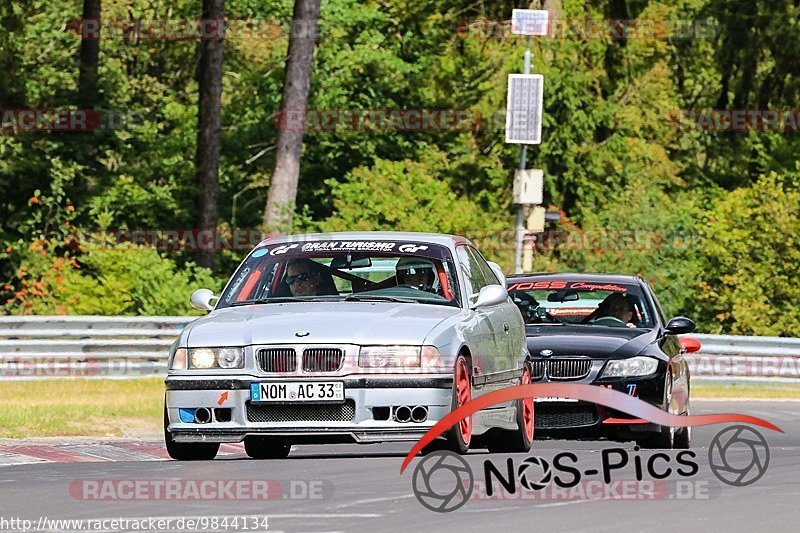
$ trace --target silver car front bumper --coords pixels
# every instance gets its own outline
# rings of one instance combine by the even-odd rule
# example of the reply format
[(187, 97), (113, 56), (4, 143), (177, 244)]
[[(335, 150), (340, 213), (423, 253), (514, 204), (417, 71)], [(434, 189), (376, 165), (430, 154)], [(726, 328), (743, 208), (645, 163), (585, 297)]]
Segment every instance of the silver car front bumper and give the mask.
[[(216, 377), (206, 375), (201, 378), (169, 376), (166, 381), (166, 404), (167, 430), (175, 442), (239, 442), (249, 436), (276, 436), (296, 443), (353, 442), (363, 443), (417, 440), (431, 427), (451, 411), (452, 376), (434, 375), (398, 376), (366, 376), (352, 375), (347, 377), (319, 379), (319, 381), (343, 381), (345, 403), (250, 403), (250, 383), (277, 380), (252, 376), (236, 376)], [(426, 419), (420, 422), (395, 420), (394, 411), (397, 406), (424, 406), (427, 411)], [(209, 422), (203, 423), (182, 421), (180, 409), (184, 410), (185, 419), (187, 411), (199, 408), (207, 408), (212, 416)]]

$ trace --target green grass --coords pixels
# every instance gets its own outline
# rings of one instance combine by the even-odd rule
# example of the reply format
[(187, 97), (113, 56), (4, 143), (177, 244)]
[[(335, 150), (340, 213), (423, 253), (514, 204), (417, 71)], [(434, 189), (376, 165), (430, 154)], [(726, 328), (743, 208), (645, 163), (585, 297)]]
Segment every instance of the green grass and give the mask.
[(767, 384), (761, 384), (749, 382), (735, 383), (723, 383), (692, 381), (692, 399), (718, 399), (739, 398), (762, 399), (800, 399), (800, 384), (785, 383)]
[[(164, 386), (161, 377), (130, 380), (113, 380), (91, 379), (29, 381), (0, 381), (0, 392), (5, 404), (0, 413), (0, 438), (72, 436), (99, 436), (116, 437), (157, 436), (161, 433)], [(800, 399), (800, 386), (790, 384), (767, 386), (749, 383), (723, 384), (697, 381), (693, 383), (692, 399), (756, 398), (761, 399)]]
[(4, 405), (0, 413), (0, 438), (63, 436), (134, 436), (158, 434), (162, 428), (164, 385), (162, 377), (130, 380), (113, 380), (91, 379), (28, 381), (0, 381), (0, 392)]

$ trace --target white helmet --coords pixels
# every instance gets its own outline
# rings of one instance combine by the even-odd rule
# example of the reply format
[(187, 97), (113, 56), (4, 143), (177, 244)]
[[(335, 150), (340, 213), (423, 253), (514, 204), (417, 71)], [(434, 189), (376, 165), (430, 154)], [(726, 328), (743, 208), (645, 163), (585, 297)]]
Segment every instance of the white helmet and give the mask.
[[(435, 268), (432, 262), (427, 259), (416, 257), (403, 257), (396, 263), (396, 279), (398, 285), (413, 285), (417, 288), (427, 291), (433, 291), (437, 280)], [(408, 276), (417, 274), (423, 271), (426, 275), (424, 283), (417, 282), (413, 284), (408, 281)]]

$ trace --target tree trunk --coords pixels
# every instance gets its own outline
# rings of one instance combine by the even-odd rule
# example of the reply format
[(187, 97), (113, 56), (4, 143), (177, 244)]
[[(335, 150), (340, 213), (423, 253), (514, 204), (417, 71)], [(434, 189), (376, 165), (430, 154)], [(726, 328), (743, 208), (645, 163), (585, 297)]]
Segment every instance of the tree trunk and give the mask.
[[(100, 44), (100, 34), (94, 31), (90, 32), (82, 32), (82, 37), (80, 51), (78, 102), (80, 109), (92, 109), (98, 105), (99, 96), (98, 85), (98, 71)], [(101, 0), (84, 0), (81, 29), (86, 28), (98, 28), (101, 15)]]
[(305, 116), (309, 90), (313, 57), (317, 36), (321, 0), (295, 0), (292, 27), (290, 34), (288, 56), (285, 74), (276, 149), (276, 162), (270, 185), (263, 223), (263, 231), (268, 235), (290, 230), (292, 224), (298, 185)]
[[(214, 35), (206, 35), (200, 42), (200, 60), (198, 70), (199, 96), (198, 117), (198, 131), (196, 157), (196, 175), (199, 192), (197, 227), (203, 237), (198, 239), (198, 245), (208, 247), (198, 251), (197, 258), (198, 265), (215, 269), (218, 252), (215, 247), (219, 196), (219, 164), (221, 148), (221, 121), (220, 117), (224, 36), (224, 27), (218, 26)], [(224, 18), (225, 0), (203, 0), (203, 20), (213, 19), (221, 22)]]

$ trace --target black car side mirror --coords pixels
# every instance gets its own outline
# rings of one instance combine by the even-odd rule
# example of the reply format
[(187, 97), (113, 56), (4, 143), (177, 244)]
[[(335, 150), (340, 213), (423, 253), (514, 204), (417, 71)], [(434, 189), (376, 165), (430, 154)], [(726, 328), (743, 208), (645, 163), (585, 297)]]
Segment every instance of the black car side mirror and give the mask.
[(667, 333), (678, 335), (691, 333), (695, 331), (696, 327), (695, 323), (691, 319), (684, 317), (673, 317), (668, 323), (666, 327)]

